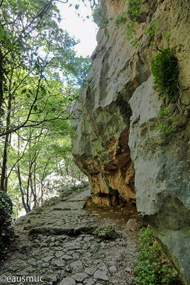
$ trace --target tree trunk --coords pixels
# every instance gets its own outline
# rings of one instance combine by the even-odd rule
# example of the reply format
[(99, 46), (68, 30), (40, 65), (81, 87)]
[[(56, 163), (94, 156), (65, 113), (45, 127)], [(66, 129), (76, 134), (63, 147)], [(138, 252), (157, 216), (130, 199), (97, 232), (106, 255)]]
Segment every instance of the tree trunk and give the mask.
[[(13, 73), (13, 69), (12, 71), (9, 82), (8, 101), (7, 111), (6, 122), (6, 132), (4, 144), (3, 157), (2, 169), (1, 176), (1, 189), (6, 192), (7, 192), (8, 181), (7, 172), (7, 168), (8, 152), (9, 142), (11, 141), (10, 134), (8, 133), (10, 129), (10, 125), (12, 106), (12, 85)], [(2, 59), (3, 59), (1, 51), (0, 50), (0, 81), (4, 80), (3, 79), (3, 74), (1, 74), (1, 72), (3, 73), (3, 69), (1, 69)], [(1, 105), (3, 101), (2, 95), (3, 97), (3, 93), (1, 94), (3, 91), (3, 88), (1, 91), (1, 89), (4, 86), (1, 86), (2, 82), (0, 83), (0, 103)]]
[(33, 178), (33, 182), (32, 180), (33, 185), (32, 189), (33, 188), (34, 203), (34, 207), (36, 207), (37, 203), (37, 195), (36, 191), (37, 193), (36, 188), (36, 160), (34, 163)]
[(2, 108), (3, 100), (3, 55), (1, 49), (0, 50), (0, 117), (2, 116), (3, 112)]
[(19, 182), (20, 191), (21, 193), (22, 203), (27, 214), (30, 210), (30, 208), (28, 208), (28, 206), (25, 201), (25, 196), (24, 191), (22, 185), (20, 170), (19, 164), (18, 162), (17, 169), (17, 174)]
[[(10, 134), (6, 134), (5, 137), (4, 145), (3, 156), (2, 170), (1, 175), (1, 189), (6, 192), (7, 192), (7, 182), (8, 184), (7, 177), (7, 166), (8, 154), (8, 150), (10, 138)], [(9, 93), (8, 104), (7, 116), (6, 121), (6, 131), (8, 131), (10, 127), (11, 110), (12, 100), (12, 95), (13, 94)]]
[(19, 186), (21, 194), (22, 203), (24, 208), (27, 214), (30, 210), (30, 208), (29, 210), (27, 203), (26, 205), (25, 196), (24, 190), (22, 186), (22, 181), (20, 171), (20, 166), (19, 162), (20, 154), (20, 138), (18, 135), (18, 158), (17, 169), (17, 173), (19, 184)]

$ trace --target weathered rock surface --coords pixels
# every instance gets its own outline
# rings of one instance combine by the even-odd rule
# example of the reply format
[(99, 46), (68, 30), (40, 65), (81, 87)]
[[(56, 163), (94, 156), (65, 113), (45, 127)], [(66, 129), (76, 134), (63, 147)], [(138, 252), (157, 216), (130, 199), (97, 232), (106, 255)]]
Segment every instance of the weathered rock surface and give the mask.
[[(142, 12), (135, 25), (139, 45), (136, 49), (127, 41), (124, 27), (116, 28), (115, 23), (116, 17), (127, 9), (127, 4), (122, 6), (122, 1), (103, 0), (103, 6), (104, 16), (114, 19), (108, 24), (109, 36), (105, 36), (103, 27), (97, 35), (98, 45), (93, 55), (94, 62), (88, 77), (89, 83), (81, 92), (81, 105), (77, 107), (82, 111), (83, 115), (79, 122), (75, 122), (76, 134), (73, 140), (73, 155), (78, 166), (89, 178), (93, 201), (99, 204), (106, 204), (117, 205), (123, 201), (136, 198), (138, 211), (152, 226), (163, 247), (177, 268), (185, 284), (190, 284), (190, 257), (188, 253), (190, 249), (190, 241), (189, 237), (190, 227), (190, 119), (190, 47), (189, 43), (190, 39), (190, 6), (189, 1), (185, 0), (174, 1), (170, 0), (154, 0), (142, 1)], [(171, 33), (169, 46), (174, 50), (179, 66), (179, 93), (178, 98), (169, 102), (155, 90), (151, 73), (151, 59), (158, 51), (168, 47), (168, 43), (165, 39), (166, 32)], [(169, 126), (172, 126), (172, 133), (166, 133), (166, 129), (162, 128), (158, 130), (159, 125), (167, 120), (159, 116), (159, 111), (168, 105), (170, 111)], [(143, 34), (145, 29), (151, 30), (154, 22), (158, 22), (158, 26), (154, 33)]]
[[(85, 203), (84, 198), (89, 195), (90, 191), (85, 192), (74, 196), (71, 198), (62, 197), (62, 199), (57, 198), (53, 198), (46, 202), (42, 207), (35, 210), (25, 216), (18, 219), (15, 228), (19, 235), (5, 261), (0, 268), (0, 284), (4, 285), (11, 284), (20, 284), (69, 285), (81, 284), (94, 285), (112, 284), (125, 285), (130, 285), (133, 279), (133, 270), (137, 252), (137, 235), (126, 229), (126, 222), (121, 230), (117, 230), (117, 225), (115, 225), (118, 235), (113, 239), (104, 239), (94, 234), (92, 230), (100, 228), (99, 221), (94, 219), (93, 215), (88, 213), (83, 207)], [(109, 225), (105, 223), (101, 217), (101, 212), (99, 211), (99, 218), (105, 227), (109, 230)], [(126, 267), (131, 269), (126, 271)]]

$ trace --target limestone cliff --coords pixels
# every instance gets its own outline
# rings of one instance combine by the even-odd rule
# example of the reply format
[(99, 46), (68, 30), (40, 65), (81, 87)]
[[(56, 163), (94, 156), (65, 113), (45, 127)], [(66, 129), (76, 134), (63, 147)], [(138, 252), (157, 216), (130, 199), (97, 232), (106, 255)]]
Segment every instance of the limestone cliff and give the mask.
[[(83, 112), (79, 122), (75, 121), (76, 134), (73, 140), (73, 153), (76, 163), (89, 178), (91, 188), (92, 198), (95, 203), (110, 205), (116, 205), (136, 198), (138, 212), (150, 223), (163, 246), (180, 273), (181, 277), (185, 284), (190, 284), (190, 258), (189, 254), (190, 248), (190, 128), (190, 32), (190, 5), (188, 0), (147, 0), (141, 1), (142, 11), (135, 24), (136, 33), (135, 37), (139, 40), (136, 48), (126, 39), (125, 24), (116, 29), (115, 21), (128, 7), (128, 0), (124, 6), (122, 1), (103, 0), (103, 16), (111, 19), (106, 28), (110, 32), (107, 37), (104, 32), (105, 28), (100, 28), (97, 37), (98, 44), (93, 56), (93, 65), (88, 76), (88, 85), (81, 90), (81, 101), (77, 109)], [(178, 61), (179, 71), (179, 93), (175, 99), (169, 101), (154, 88), (154, 80), (151, 69), (152, 56), (168, 47), (168, 42), (165, 38), (166, 33), (171, 33), (169, 47), (173, 50)], [(159, 111), (167, 106), (170, 111), (169, 123), (173, 127), (168, 134), (165, 128), (158, 128), (164, 120), (168, 122), (168, 117), (160, 117)], [(157, 23), (157, 27), (152, 34), (153, 23)]]

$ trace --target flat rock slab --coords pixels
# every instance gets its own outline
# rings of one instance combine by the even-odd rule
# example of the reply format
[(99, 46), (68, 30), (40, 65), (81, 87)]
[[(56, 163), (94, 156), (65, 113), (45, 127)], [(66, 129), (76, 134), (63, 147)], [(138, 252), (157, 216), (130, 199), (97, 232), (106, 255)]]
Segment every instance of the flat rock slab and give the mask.
[(91, 193), (90, 190), (85, 190), (87, 191), (82, 192), (77, 195), (76, 195), (73, 197), (68, 200), (70, 201), (85, 201), (83, 200), (87, 197), (91, 197)]
[[(96, 284), (119, 284), (121, 285), (130, 284), (131, 277), (133, 277), (133, 269), (137, 251), (137, 238), (135, 233), (128, 230), (123, 230), (115, 239), (105, 240), (95, 235), (94, 230), (100, 227), (99, 221), (95, 220), (93, 215), (88, 213), (83, 207), (85, 197), (89, 197), (89, 191), (85, 191), (70, 198), (63, 201), (56, 199), (42, 207), (19, 219), (16, 224), (16, 230), (19, 234), (16, 247), (8, 254), (7, 258), (0, 269), (0, 276), (3, 275), (5, 279), (10, 278), (14, 281), (17, 276), (26, 277), (31, 278), (27, 284), (60, 285), (75, 285), (86, 284), (91, 285)], [(42, 278), (43, 283), (39, 280), (39, 282), (34, 282), (34, 278)], [(7, 279), (5, 284), (15, 284)], [(101, 220), (101, 211), (99, 211), (100, 218)]]

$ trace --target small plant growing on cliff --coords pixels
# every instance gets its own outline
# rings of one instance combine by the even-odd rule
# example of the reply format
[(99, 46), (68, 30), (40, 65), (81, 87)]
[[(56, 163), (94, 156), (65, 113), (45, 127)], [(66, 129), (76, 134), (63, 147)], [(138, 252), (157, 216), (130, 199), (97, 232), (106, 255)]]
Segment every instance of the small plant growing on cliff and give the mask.
[(102, 18), (103, 20), (102, 13), (102, 9), (101, 5), (97, 5), (93, 10), (92, 14), (93, 18), (93, 20), (97, 25), (98, 26), (100, 27), (101, 26)]
[(104, 33), (107, 38), (109, 35), (109, 31), (107, 27), (107, 26), (110, 22), (111, 20), (112, 22), (113, 18), (108, 18), (103, 16), (103, 12), (101, 3), (97, 4), (93, 10), (92, 17), (93, 15), (93, 20), (97, 25), (97, 26), (101, 28), (105, 28)]
[[(144, 35), (146, 36), (150, 35), (152, 40), (152, 38), (153, 38), (156, 33), (158, 26), (158, 21), (154, 22), (153, 21), (151, 28), (149, 28), (145, 29)], [(152, 43), (154, 42), (150, 41), (150, 45), (154, 44)]]
[(169, 261), (163, 258), (162, 255), (161, 248), (156, 244), (154, 239), (152, 230), (149, 228), (142, 228), (139, 232), (139, 237), (140, 241), (139, 244), (139, 253), (137, 259), (137, 261), (134, 272), (135, 272), (137, 285), (155, 285), (159, 284), (168, 285), (177, 284), (181, 284), (176, 270), (172, 266)]
[(171, 38), (171, 33), (167, 31), (164, 36), (164, 38), (166, 41), (168, 45), (168, 47), (169, 47), (171, 43), (170, 36)]
[[(137, 19), (142, 11), (141, 6), (141, 0), (129, 0), (128, 5), (128, 9), (120, 15), (117, 18), (115, 22), (117, 28), (121, 26), (121, 25), (125, 25), (127, 38), (128, 41), (131, 41), (131, 44), (136, 47), (137, 45), (138, 47), (138, 38), (134, 38), (134, 36), (136, 32), (135, 27), (135, 23), (137, 20)], [(125, 5), (126, 1), (126, 0), (124, 2)]]
[(172, 116), (171, 112), (167, 106), (166, 108), (164, 108), (159, 111), (159, 115), (162, 121), (162, 122), (158, 127), (157, 129), (160, 130), (160, 129), (164, 129), (167, 134), (171, 133), (173, 131)]
[(178, 92), (178, 81), (179, 69), (177, 61), (177, 59), (175, 56), (173, 51), (169, 48), (168, 48), (161, 51), (157, 55), (153, 57), (152, 62), (152, 71), (154, 78), (154, 82), (156, 89), (157, 87), (158, 92), (162, 92), (170, 99), (175, 96)]
[(120, 15), (118, 16), (115, 22), (116, 26), (116, 27), (120, 27), (118, 26), (125, 24), (128, 20), (128, 12), (126, 12), (128, 11), (124, 12)]
[(136, 21), (138, 16), (140, 16), (140, 15), (142, 11), (141, 4), (141, 0), (129, 0), (128, 7), (128, 11), (134, 22)]
[[(129, 0), (128, 5), (128, 10), (124, 12), (120, 15), (117, 18), (115, 23), (118, 28), (119, 26), (125, 24), (129, 21), (129, 17), (130, 17), (132, 22), (136, 22), (138, 17), (142, 11), (141, 10), (141, 0)], [(126, 2), (126, 0), (125, 0), (123, 4), (127, 3)]]

